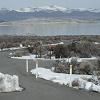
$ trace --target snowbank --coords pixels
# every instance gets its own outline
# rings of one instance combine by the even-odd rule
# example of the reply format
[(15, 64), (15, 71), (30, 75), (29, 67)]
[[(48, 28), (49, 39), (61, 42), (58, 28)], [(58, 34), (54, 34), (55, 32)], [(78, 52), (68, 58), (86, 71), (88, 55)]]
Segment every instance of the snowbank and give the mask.
[(70, 74), (56, 73), (52, 72), (50, 69), (40, 68), (36, 68), (38, 69), (33, 69), (32, 68), (31, 73), (35, 75), (37, 74), (39, 78), (43, 78), (43, 79), (52, 81), (52, 82), (61, 84), (61, 85), (65, 84), (63, 85), (68, 85), (69, 86), (71, 82), (72, 84), (72, 82), (77, 80), (78, 84), (79, 84), (78, 88), (79, 88), (91, 91), (95, 91), (100, 92), (100, 86), (98, 85), (93, 84), (95, 83), (89, 82), (86, 80), (85, 81), (86, 77), (88, 79), (93, 77), (90, 75), (78, 75), (74, 74), (70, 75)]
[(100, 44), (99, 42), (94, 42), (94, 44)]
[[(35, 59), (46, 60), (65, 60), (67, 62), (71, 62), (71, 60), (75, 57), (67, 58), (57, 58), (57, 59), (53, 56), (52, 58), (51, 56), (51, 59), (40, 58), (36, 58), (36, 55), (34, 54), (32, 55), (19, 57), (12, 57), (10, 58), (19, 59)], [(80, 62), (90, 60), (96, 60), (98, 58), (94, 57), (90, 57), (92, 58), (77, 58), (77, 61)]]
[[(92, 58), (77, 58), (77, 62), (80, 62), (90, 60), (96, 60), (98, 58), (94, 57), (90, 57)], [(71, 62), (72, 59), (76, 57), (70, 57), (72, 58), (68, 58), (64, 59), (67, 61), (65, 62)]]
[(36, 59), (36, 55), (32, 54), (34, 55), (25, 56), (19, 57), (12, 57), (10, 58), (17, 59)]
[(74, 74), (70, 76), (70, 74), (57, 73), (53, 72), (49, 69), (41, 68), (36, 68), (38, 69), (33, 69), (32, 68), (31, 73), (35, 75), (38, 74), (38, 77), (48, 80), (50, 80), (54, 82), (58, 82), (57, 83), (66, 85), (70, 83), (70, 80), (73, 81), (76, 79), (80, 78), (81, 77), (86, 77), (91, 78), (91, 75), (76, 75)]
[(11, 48), (6, 48), (0, 49), (0, 51), (6, 51), (11, 50), (15, 50), (27, 48), (28, 47), (13, 47)]
[(14, 75), (13, 76), (6, 74), (4, 74), (0, 73), (0, 92), (7, 92), (18, 91), (22, 91), (22, 89), (23, 88), (19, 87), (19, 81), (18, 76)]

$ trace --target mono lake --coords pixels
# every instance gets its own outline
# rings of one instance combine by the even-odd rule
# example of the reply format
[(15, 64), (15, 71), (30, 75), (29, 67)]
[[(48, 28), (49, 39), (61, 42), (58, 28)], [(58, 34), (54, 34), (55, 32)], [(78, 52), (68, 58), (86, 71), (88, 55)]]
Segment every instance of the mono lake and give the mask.
[(100, 23), (51, 23), (47, 22), (49, 23), (41, 23), (25, 24), (9, 24), (11, 25), (4, 23), (6, 24), (0, 24), (0, 35), (42, 35), (40, 36), (47, 35), (45, 36), (50, 35), (100, 35)]

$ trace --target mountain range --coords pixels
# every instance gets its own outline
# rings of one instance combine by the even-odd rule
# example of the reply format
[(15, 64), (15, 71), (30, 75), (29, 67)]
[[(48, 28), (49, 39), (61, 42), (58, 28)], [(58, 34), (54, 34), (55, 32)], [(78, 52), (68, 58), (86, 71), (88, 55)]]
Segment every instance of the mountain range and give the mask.
[(0, 13), (0, 22), (12, 21), (21, 20), (35, 18), (52, 18), (56, 19), (54, 18), (61, 19), (72, 19), (87, 20), (100, 20), (100, 10), (98, 9), (88, 8), (90, 9), (80, 8), (76, 9), (72, 9), (56, 6), (46, 6), (42, 7), (33, 7), (35, 8), (30, 7), (26, 8), (22, 8), (18, 10), (10, 10), (6, 8), (1, 8)]

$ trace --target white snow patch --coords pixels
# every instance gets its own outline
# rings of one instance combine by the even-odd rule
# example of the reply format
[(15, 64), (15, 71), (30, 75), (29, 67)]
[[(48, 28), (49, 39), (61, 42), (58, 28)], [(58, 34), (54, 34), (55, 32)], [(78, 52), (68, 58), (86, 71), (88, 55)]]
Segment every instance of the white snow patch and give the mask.
[(70, 75), (71, 74), (57, 73), (53, 72), (49, 69), (41, 68), (35, 68), (37, 69), (33, 69), (32, 68), (31, 73), (35, 75), (38, 74), (36, 75), (40, 78), (46, 79), (44, 80), (49, 80), (55, 83), (58, 83), (62, 85), (64, 84), (65, 85), (71, 85), (69, 84), (76, 80), (78, 80), (79, 86), (78, 88), (84, 89), (90, 91), (95, 91), (100, 92), (100, 86), (98, 85), (93, 84), (95, 83), (89, 82), (86, 80), (83, 79), (87, 78), (87, 79), (92, 78), (92, 75), (78, 75), (74, 74)]
[(45, 6), (39, 7), (35, 7), (31, 8), (33, 7), (22, 8), (18, 10), (15, 11), (19, 12), (33, 12), (38, 11), (36, 12), (43, 11), (62, 11), (62, 12), (66, 11), (66, 8), (54, 5), (50, 5), (52, 6)]
[[(19, 57), (12, 57), (10, 58), (19, 59), (34, 59), (47, 60), (65, 60), (67, 62), (71, 62), (72, 59), (76, 57), (66, 58), (56, 58), (53, 56), (52, 55), (51, 59), (40, 58), (36, 58), (36, 55), (34, 54), (31, 55)], [(90, 57), (92, 58), (77, 58), (77, 62), (80, 62), (90, 60), (96, 60), (98, 58), (94, 57)]]
[(19, 80), (18, 76), (14, 75), (13, 76), (6, 74), (4, 74), (0, 73), (0, 92), (11, 92), (16, 91), (20, 91), (24, 90), (20, 87), (19, 86)]
[(63, 59), (67, 61), (65, 62), (72, 62), (70, 61), (74, 58), (75, 59), (76, 58), (78, 63), (79, 62), (90, 60), (96, 60), (98, 58), (94, 57), (88, 58), (82, 58), (72, 57), (70, 58), (61, 58), (63, 61)]
[(21, 8), (18, 10), (15, 11), (19, 12), (33, 12), (33, 8), (29, 7), (25, 8)]
[(100, 44), (99, 42), (93, 42), (96, 44)]
[[(15, 50), (27, 48), (28, 47), (24, 47), (22, 46), (23, 47), (18, 47), (6, 48), (0, 49), (0, 51), (6, 51), (11, 50)], [(20, 44), (20, 46), (21, 46), (21, 45)]]
[(32, 54), (34, 55), (25, 56), (19, 57), (12, 57), (10, 58), (19, 59), (36, 59), (36, 55)]
[(49, 6), (39, 7), (39, 8), (43, 10), (47, 10), (58, 11), (66, 11), (66, 8), (54, 5)]
[(48, 44), (48, 46), (52, 46), (61, 45), (65, 44), (62, 42), (58, 43), (52, 44)]

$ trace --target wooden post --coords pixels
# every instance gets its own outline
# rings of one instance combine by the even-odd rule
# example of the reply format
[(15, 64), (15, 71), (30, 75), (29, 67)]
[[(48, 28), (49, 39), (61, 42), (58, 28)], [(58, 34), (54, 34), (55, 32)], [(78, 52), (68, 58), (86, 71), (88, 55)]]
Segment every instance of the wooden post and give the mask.
[(38, 60), (36, 60), (36, 72), (37, 70), (36, 75), (36, 80), (38, 76)]
[(28, 59), (26, 59), (26, 71), (28, 74)]
[(70, 65), (70, 75), (72, 75), (72, 65)]
[(72, 79), (71, 81), (72, 73), (72, 65), (70, 65), (70, 87), (72, 87)]

